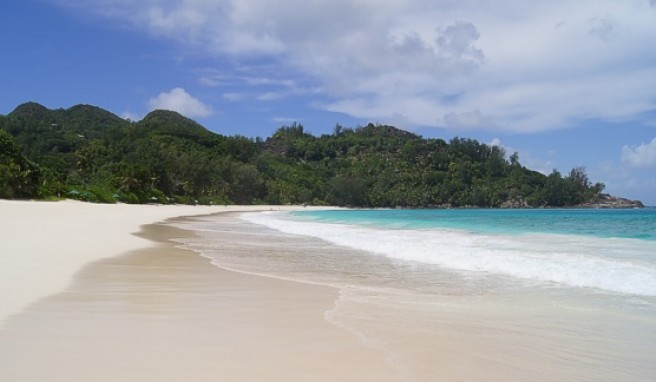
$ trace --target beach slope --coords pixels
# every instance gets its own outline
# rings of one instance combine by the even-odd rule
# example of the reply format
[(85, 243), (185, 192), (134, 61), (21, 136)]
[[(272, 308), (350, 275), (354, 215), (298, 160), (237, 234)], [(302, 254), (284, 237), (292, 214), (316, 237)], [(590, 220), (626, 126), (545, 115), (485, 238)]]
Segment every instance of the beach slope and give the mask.
[(65, 289), (70, 283), (74, 275), (86, 264), (105, 258), (152, 245), (148, 240), (132, 235), (139, 230), (140, 226), (179, 216), (208, 214), (228, 209), (227, 207), (185, 206), (171, 206), (108, 204), (94, 204), (71, 201), (53, 202), (0, 200), (0, 277), (0, 325), (8, 317), (19, 312), (31, 303), (41, 298)]
[(171, 239), (188, 237), (195, 234), (168, 224), (148, 224), (174, 217), (234, 211), (266, 210), (277, 207), (211, 207), (100, 205), (71, 202), (0, 202), (0, 229), (3, 233), (0, 273), (0, 296), (3, 324), (0, 328), (0, 380), (15, 381), (172, 381), (331, 381), (338, 380), (383, 381), (399, 380), (385, 354), (364, 345), (357, 336), (331, 325), (324, 318), (325, 312), (332, 309), (338, 296), (338, 289), (234, 272), (219, 268), (194, 252), (178, 248)]

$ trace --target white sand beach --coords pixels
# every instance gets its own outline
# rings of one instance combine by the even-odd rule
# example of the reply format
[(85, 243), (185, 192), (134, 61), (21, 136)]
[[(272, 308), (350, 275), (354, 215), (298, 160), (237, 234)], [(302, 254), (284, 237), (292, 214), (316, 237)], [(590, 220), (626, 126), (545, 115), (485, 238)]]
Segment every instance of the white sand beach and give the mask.
[(9, 316), (19, 312), (29, 304), (41, 298), (65, 289), (70, 283), (74, 275), (85, 265), (98, 260), (152, 245), (148, 240), (133, 235), (145, 224), (150, 224), (180, 216), (200, 215), (233, 210), (256, 210), (264, 207), (175, 206), (108, 204), (93, 204), (74, 201), (53, 202), (0, 200), (0, 302), (0, 325)]
[(0, 380), (7, 381), (182, 381), (323, 381), (346, 380), (382, 381), (399, 380), (383, 353), (363, 345), (357, 336), (327, 322), (323, 315), (334, 306), (339, 294), (334, 288), (293, 282), (223, 270), (194, 252), (177, 248), (170, 239), (194, 234), (165, 224), (143, 225), (174, 217), (233, 211), (259, 210), (279, 207), (218, 207), (99, 205), (74, 202), (26, 202), (0, 201), (0, 229), (3, 234), (0, 253), (0, 303), (3, 325), (0, 329)]
[(639, 310), (590, 302), (590, 294), (570, 292), (564, 295), (559, 288), (473, 290), (453, 274), (439, 273), (439, 294), (395, 286), (397, 272), (383, 277), (371, 271), (394, 272), (407, 264), (392, 264), (390, 259), (334, 245), (318, 239), (285, 234), (239, 218), (236, 212), (278, 209), (270, 206), (238, 207), (101, 205), (76, 202), (0, 202), (0, 381), (24, 382), (105, 381), (173, 382), (184, 381), (539, 381), (568, 380), (649, 381), (656, 371), (653, 360), (654, 317)]

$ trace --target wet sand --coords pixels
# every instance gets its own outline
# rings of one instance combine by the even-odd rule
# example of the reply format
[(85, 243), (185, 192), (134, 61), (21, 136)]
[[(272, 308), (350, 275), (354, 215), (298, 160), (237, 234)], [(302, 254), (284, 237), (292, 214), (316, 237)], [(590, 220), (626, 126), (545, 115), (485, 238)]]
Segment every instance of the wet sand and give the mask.
[(77, 274), (68, 290), (40, 300), (5, 322), (5, 326), (0, 332), (0, 380), (13, 381), (218, 381), (382, 381), (399, 379), (383, 353), (362, 344), (357, 337), (328, 323), (323, 315), (331, 309), (339, 295), (336, 289), (238, 273), (220, 269), (196, 253), (177, 248), (168, 239), (192, 234), (166, 225), (148, 225), (139, 235), (156, 241), (158, 245), (90, 264)]
[(399, 262), (385, 257), (332, 244), (313, 237), (290, 235), (223, 214), (217, 216), (197, 218), (182, 226), (195, 230), (200, 236), (184, 241), (186, 246), (203, 253), (221, 267), (288, 280), (301, 280), (306, 283), (329, 285), (340, 289), (339, 298), (325, 316), (330, 323), (358, 336), (366, 345), (383, 353), (401, 381), (651, 381), (655, 375), (654, 351), (656, 322), (649, 308), (639, 305), (627, 305), (607, 296), (554, 287), (520, 287), (509, 280), (505, 284), (491, 278), (479, 279), (476, 284), (459, 274), (435, 268), (422, 268), (410, 262)]

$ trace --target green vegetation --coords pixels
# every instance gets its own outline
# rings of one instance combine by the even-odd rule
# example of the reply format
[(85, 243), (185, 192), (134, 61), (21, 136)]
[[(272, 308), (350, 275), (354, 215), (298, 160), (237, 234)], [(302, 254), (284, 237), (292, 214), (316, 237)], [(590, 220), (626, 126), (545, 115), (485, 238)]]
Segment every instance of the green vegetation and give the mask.
[(0, 129), (0, 198), (28, 198), (38, 196), (39, 169), (38, 166), (26, 158), (20, 151), (10, 135)]
[(28, 103), (20, 106), (7, 116), (0, 116), (0, 198), (35, 198), (64, 197), (99, 202), (236, 204), (323, 204), (376, 207), (499, 206), (571, 206), (592, 201), (603, 191), (603, 184), (591, 184), (583, 168), (578, 167), (565, 177), (556, 171), (547, 176), (523, 167), (516, 152), (507, 161), (504, 149), (469, 139), (455, 138), (447, 142), (441, 139), (426, 139), (391, 126), (369, 125), (353, 129), (336, 126), (333, 133), (316, 137), (305, 132), (303, 126), (296, 124), (282, 127), (266, 140), (216, 134), (178, 113), (167, 111), (154, 111), (137, 123), (127, 121), (95, 106), (79, 105), (69, 109), (49, 110), (35, 103)]

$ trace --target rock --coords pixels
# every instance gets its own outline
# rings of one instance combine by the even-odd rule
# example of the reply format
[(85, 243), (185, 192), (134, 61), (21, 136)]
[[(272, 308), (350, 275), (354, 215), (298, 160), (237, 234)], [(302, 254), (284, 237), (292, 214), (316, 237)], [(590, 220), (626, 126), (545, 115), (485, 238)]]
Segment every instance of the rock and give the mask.
[(530, 208), (530, 206), (526, 200), (522, 198), (515, 198), (507, 200), (500, 205), (500, 208), (505, 209), (527, 208)]
[(638, 200), (632, 200), (620, 197), (612, 196), (608, 194), (600, 194), (595, 201), (588, 203), (584, 203), (578, 206), (584, 208), (607, 208), (611, 209), (624, 208), (644, 208), (644, 204)]

